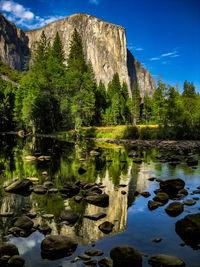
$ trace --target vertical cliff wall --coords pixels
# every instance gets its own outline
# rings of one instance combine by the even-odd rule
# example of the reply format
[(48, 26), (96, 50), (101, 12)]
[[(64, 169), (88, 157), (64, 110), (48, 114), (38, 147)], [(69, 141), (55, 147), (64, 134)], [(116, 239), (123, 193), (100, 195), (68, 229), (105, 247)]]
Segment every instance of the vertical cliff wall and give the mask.
[(137, 81), (142, 97), (146, 93), (151, 96), (156, 88), (154, 80), (150, 73), (139, 63), (127, 49), (125, 29), (123, 27), (106, 22), (87, 14), (75, 14), (64, 19), (50, 23), (50, 24), (40, 29), (29, 31), (23, 31), (15, 26), (14, 24), (9, 22), (2, 16), (0, 18), (0, 59), (16, 69), (21, 70), (25, 64), (27, 55), (35, 50), (43, 30), (51, 43), (58, 32), (63, 43), (66, 58), (69, 52), (71, 36), (76, 27), (82, 38), (85, 56), (88, 63), (90, 61), (93, 67), (97, 82), (102, 81), (106, 87), (113, 77), (114, 73), (118, 72), (121, 82), (125, 81), (128, 85), (130, 95), (134, 79)]
[(11, 67), (19, 71), (26, 69), (27, 65), (26, 63), (28, 59), (27, 57), (29, 56), (30, 52), (28, 46), (28, 38), (22, 30), (18, 28), (12, 23), (6, 20), (2, 14), (0, 12), (0, 60), (1, 60), (6, 63)]

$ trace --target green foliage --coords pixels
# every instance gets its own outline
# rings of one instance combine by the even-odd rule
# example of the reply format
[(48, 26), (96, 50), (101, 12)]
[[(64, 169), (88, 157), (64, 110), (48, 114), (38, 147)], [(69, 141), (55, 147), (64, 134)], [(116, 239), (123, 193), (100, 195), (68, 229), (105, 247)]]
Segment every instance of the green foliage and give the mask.
[(0, 62), (0, 76), (3, 75), (4, 75), (10, 79), (12, 81), (18, 83), (20, 80), (20, 74), (15, 70), (10, 67), (5, 63), (1, 61)]
[(140, 111), (141, 99), (139, 89), (136, 81), (134, 81), (132, 92), (132, 108), (131, 108), (133, 119), (133, 123), (134, 125), (138, 124), (140, 117)]

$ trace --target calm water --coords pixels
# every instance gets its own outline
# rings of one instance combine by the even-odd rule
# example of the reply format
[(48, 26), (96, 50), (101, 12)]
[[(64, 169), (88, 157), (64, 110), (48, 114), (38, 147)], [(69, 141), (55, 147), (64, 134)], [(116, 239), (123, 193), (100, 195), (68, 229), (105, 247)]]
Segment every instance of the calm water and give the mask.
[[(179, 246), (182, 241), (175, 231), (175, 222), (187, 214), (199, 212), (200, 200), (193, 206), (186, 206), (182, 214), (174, 218), (168, 216), (164, 210), (164, 206), (150, 212), (147, 206), (148, 200), (152, 199), (154, 195), (153, 191), (158, 188), (158, 182), (150, 182), (147, 178), (154, 177), (165, 179), (180, 177), (185, 181), (190, 193), (200, 185), (200, 167), (193, 169), (189, 167), (183, 162), (175, 167), (167, 163), (161, 163), (156, 159), (157, 151), (153, 150), (138, 151), (140, 157), (144, 159), (143, 164), (135, 164), (127, 155), (131, 149), (127, 150), (123, 147), (105, 144), (97, 145), (85, 142), (76, 145), (54, 139), (33, 139), (28, 140), (10, 136), (0, 136), (0, 213), (14, 212), (14, 216), (19, 216), (28, 212), (36, 212), (37, 216), (34, 222), (41, 224), (44, 220), (41, 216), (46, 213), (54, 214), (54, 220), (46, 220), (52, 229), (52, 234), (73, 235), (78, 241), (79, 245), (73, 256), (54, 261), (45, 260), (41, 258), (40, 245), (45, 236), (37, 231), (26, 238), (18, 238), (8, 235), (8, 230), (11, 226), (11, 218), (0, 218), (0, 239), (14, 244), (18, 247), (21, 256), (26, 260), (25, 264), (30, 267), (39, 266), (83, 266), (82, 260), (71, 264), (72, 260), (82, 253), (94, 243), (96, 247), (104, 251), (104, 255), (98, 259), (109, 255), (110, 250), (117, 245), (132, 245), (141, 252), (150, 256), (154, 254), (164, 254), (175, 255), (183, 259), (188, 267), (200, 267), (200, 250), (194, 250), (189, 246)], [(34, 193), (27, 197), (13, 194), (5, 193), (3, 187), (13, 182), (16, 178), (20, 179), (34, 176), (39, 179), (39, 184), (48, 181), (52, 181), (55, 187), (59, 189), (67, 182), (73, 183), (77, 180), (85, 180), (89, 183), (102, 182), (105, 186), (104, 191), (109, 194), (110, 204), (108, 208), (97, 207), (86, 202), (76, 203), (73, 198), (65, 199), (59, 194), (43, 195), (38, 195)], [(67, 208), (74, 209), (82, 215), (79, 221), (72, 227), (60, 224), (59, 217), (62, 210)], [(106, 219), (114, 224), (113, 232), (108, 235), (102, 233), (97, 227)], [(106, 211), (107, 217), (96, 222), (82, 217), (86, 214), (92, 214)], [(29, 162), (24, 159), (29, 155), (33, 155), (37, 157), (41, 155), (48, 155), (52, 157), (49, 161), (42, 161), (36, 160)], [(141, 196), (135, 198), (133, 193), (137, 191), (149, 191), (152, 195), (147, 199)], [(100, 150), (100, 156), (90, 156), (89, 152), (94, 149)], [(77, 174), (80, 166), (86, 167), (87, 171), (84, 175)], [(148, 266), (148, 257), (143, 257), (143, 266)], [(158, 244), (151, 241), (156, 238), (164, 239)], [(120, 188), (118, 184), (127, 184), (126, 188)], [(121, 194), (122, 190), (127, 191), (126, 195)], [(189, 194), (185, 199), (194, 197)], [(47, 171), (47, 175), (42, 174)]]

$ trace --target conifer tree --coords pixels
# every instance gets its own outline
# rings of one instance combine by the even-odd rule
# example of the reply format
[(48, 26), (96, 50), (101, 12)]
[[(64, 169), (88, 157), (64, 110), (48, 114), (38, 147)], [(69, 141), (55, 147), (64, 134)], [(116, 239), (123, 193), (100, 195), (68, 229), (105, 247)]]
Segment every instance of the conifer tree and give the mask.
[(141, 101), (140, 92), (136, 81), (135, 80), (133, 85), (132, 92), (132, 105), (133, 105), (132, 109), (133, 125), (135, 125), (139, 122), (140, 114), (140, 107)]
[(63, 48), (62, 42), (60, 38), (59, 33), (57, 32), (53, 42), (51, 50), (51, 54), (53, 57), (53, 58), (57, 59), (60, 64), (63, 64), (65, 60), (65, 54)]

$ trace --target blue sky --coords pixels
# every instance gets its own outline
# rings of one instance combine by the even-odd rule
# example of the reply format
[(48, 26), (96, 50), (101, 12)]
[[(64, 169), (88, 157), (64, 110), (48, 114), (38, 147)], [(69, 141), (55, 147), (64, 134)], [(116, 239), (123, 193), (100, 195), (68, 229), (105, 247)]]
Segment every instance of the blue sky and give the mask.
[(7, 0), (0, 0), (0, 10), (8, 19), (16, 24), (23, 29), (32, 29), (41, 27), (51, 22), (65, 17), (75, 13), (87, 13), (109, 22), (120, 25), (126, 28), (127, 41), (127, 45), (133, 54), (152, 74), (156, 81), (159, 74), (162, 76), (164, 82), (168, 83), (174, 86), (178, 83), (180, 91), (185, 80), (193, 82), (200, 93), (200, 0), (102, 0), (26, 0), (15, 0), (11, 1)]

